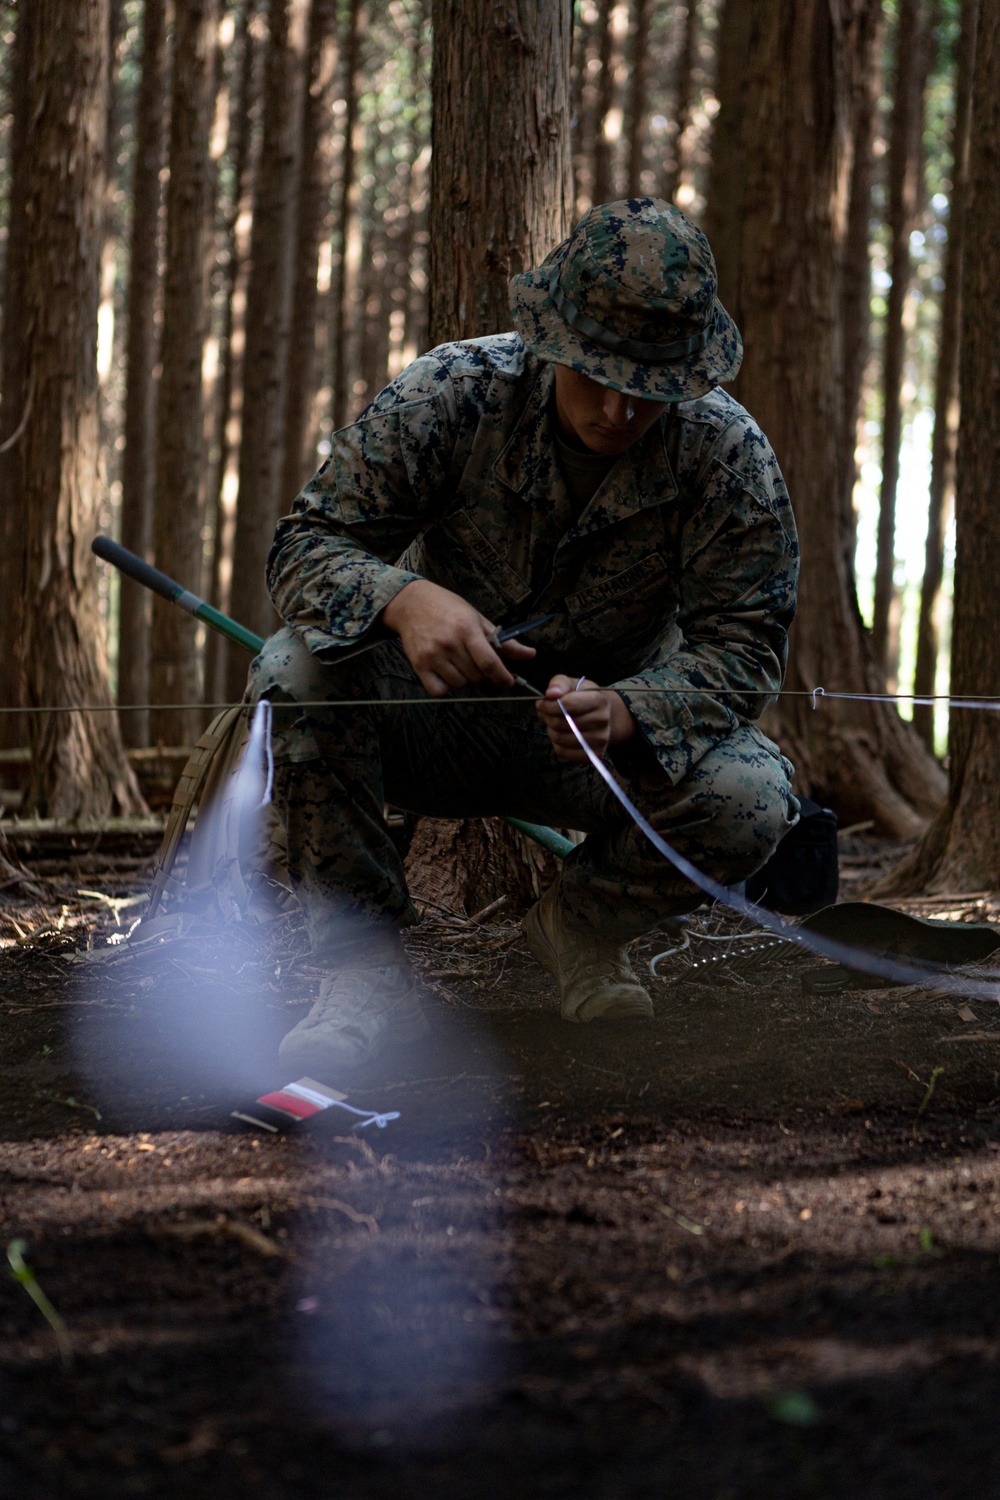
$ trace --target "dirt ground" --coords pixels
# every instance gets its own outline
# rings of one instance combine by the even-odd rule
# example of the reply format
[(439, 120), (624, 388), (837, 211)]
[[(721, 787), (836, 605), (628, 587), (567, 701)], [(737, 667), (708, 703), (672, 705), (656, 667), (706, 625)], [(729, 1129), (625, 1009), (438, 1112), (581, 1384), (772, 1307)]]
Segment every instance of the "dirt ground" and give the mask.
[[(716, 910), (697, 914), (691, 947), (659, 965), (654, 1022), (572, 1028), (558, 1019), (553, 990), (502, 911), (483, 927), (432, 916), (410, 936), (435, 1028), (429, 1041), (350, 1086), (351, 1103), (400, 1113), (385, 1129), (351, 1130), (347, 1115), (280, 1138), (236, 1127), (229, 1110), (282, 1081), (273, 1049), (317, 984), (294, 915), (270, 929), (204, 934), (137, 956), (113, 942), (136, 919), (143, 868), (88, 865), (51, 859), (46, 897), (0, 891), (0, 1236), (0, 1249), (23, 1238), (27, 1263), (65, 1324), (68, 1359), (23, 1284), (0, 1277), (0, 1494), (21, 1500), (129, 1496), (359, 1500), (680, 1497), (984, 1497), (1000, 1495), (997, 1417), (1000, 1389), (1000, 1016), (989, 1005), (898, 988), (820, 997), (803, 992), (800, 956), (784, 947), (709, 942), (728, 928)], [(845, 845), (846, 894), (894, 852), (859, 839)], [(958, 892), (951, 902), (911, 909), (1000, 921), (1000, 900)]]

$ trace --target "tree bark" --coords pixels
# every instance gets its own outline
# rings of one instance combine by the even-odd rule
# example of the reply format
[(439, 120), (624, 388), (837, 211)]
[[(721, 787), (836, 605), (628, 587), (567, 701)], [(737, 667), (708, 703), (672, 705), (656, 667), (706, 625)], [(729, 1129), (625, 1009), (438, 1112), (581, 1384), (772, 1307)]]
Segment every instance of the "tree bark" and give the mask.
[[(153, 372), (157, 361), (157, 309), (159, 289), (160, 214), (167, 69), (167, 0), (145, 0), (140, 84), (136, 114), (127, 310), (126, 377), (122, 479), (121, 535), (124, 547), (152, 561), (156, 383)], [(118, 702), (139, 704), (148, 702), (152, 595), (138, 586), (124, 581), (120, 591)], [(122, 731), (127, 745), (149, 744), (149, 711), (121, 715)]]
[(426, 201), (426, 186), (422, 169), (422, 154), (427, 121), (423, 83), (424, 73), (422, 47), (429, 24), (429, 13), (425, 19), (426, 0), (420, 10), (411, 16), (401, 41), (408, 55), (406, 80), (407, 122), (404, 150), (400, 153), (387, 230), (387, 248), (391, 294), (388, 336), (389, 377), (395, 377), (412, 356), (406, 352), (409, 336), (408, 326), (418, 229), (422, 226)]
[[(694, 94), (693, 84), (699, 22), (698, 0), (687, 0), (684, 12), (682, 39), (677, 59), (674, 90), (675, 116), (670, 155), (664, 175), (663, 196), (669, 200), (676, 202), (678, 190), (682, 183), (687, 162), (687, 134), (690, 127)], [(745, 61), (733, 57), (733, 61), (745, 66)], [(744, 20), (749, 21), (750, 7), (746, 7), (747, 14)], [(730, 27), (735, 22), (729, 17)]]
[[(474, 0), (435, 0), (432, 110), (430, 342), (435, 344), (509, 329), (508, 282), (512, 275), (539, 262), (568, 230), (573, 188), (569, 121), (571, 0), (498, 0), (487, 7)], [(538, 893), (525, 870), (525, 848), (521, 837), (501, 821), (446, 820), (418, 826), (407, 867), (415, 894), (448, 889), (447, 903), (472, 912), (505, 894), (515, 910)]]
[[(7, 221), (9, 228), (4, 270), (2, 339), (0, 353), (0, 595), (6, 603), (0, 614), (0, 703), (12, 708), (24, 706), (24, 612), (27, 530), (24, 484), (26, 418), (30, 416), (34, 393), (30, 369), (25, 218), (28, 188), (29, 142), (33, 104), (31, 74), (37, 7), (31, 0), (18, 6), (11, 60), (10, 182)], [(21, 714), (0, 714), (0, 746), (11, 747), (26, 743), (28, 726)]]
[(434, 145), (431, 172), (430, 340), (432, 344), (509, 329), (508, 281), (523, 269), (537, 265), (567, 231), (572, 187), (569, 141), (569, 57), (571, 8), (567, 0), (497, 0), (486, 6), (472, 0), (435, 0), (432, 99)]
[(606, 126), (615, 98), (614, 41), (612, 26), (614, 0), (599, 0), (598, 19), (599, 53), (600, 67), (598, 76), (595, 114), (594, 149), (593, 203), (599, 204), (614, 198), (614, 144), (606, 135)]
[[(213, 67), (208, 183), (205, 199), (205, 251), (206, 325), (203, 343), (203, 455), (199, 504), (202, 515), (202, 570), (195, 592), (208, 597), (214, 578), (215, 544), (220, 522), (217, 506), (223, 451), (225, 447), (223, 396), (225, 373), (222, 348), (231, 312), (227, 230), (231, 205), (226, 158), (232, 138), (233, 115), (238, 106), (237, 96), (242, 79), (241, 23), (246, 23), (248, 9), (237, 1), (234, 15), (223, 5), (216, 33)], [(202, 665), (203, 701), (215, 701), (207, 693), (208, 639), (206, 635)]]
[(590, 204), (587, 185), (592, 177), (592, 159), (591, 145), (593, 116), (592, 99), (593, 90), (588, 77), (588, 62), (592, 52), (593, 36), (593, 24), (587, 18), (587, 13), (574, 11), (571, 51), (571, 134), (574, 180), (574, 219), (578, 219)]
[(895, 599), (895, 527), (902, 427), (902, 380), (906, 341), (904, 314), (911, 276), (910, 235), (915, 223), (920, 189), (921, 143), (926, 67), (922, 61), (927, 49), (921, 30), (927, 25), (926, 0), (900, 0), (897, 24), (897, 60), (889, 151), (889, 184), (890, 286), (887, 299), (883, 360), (883, 384), (882, 479), (880, 493), (872, 632), (873, 652), (885, 679), (894, 681), (899, 633), (892, 618)]
[(416, 899), (465, 917), (477, 914), (502, 896), (506, 898), (503, 913), (506, 917), (524, 911), (537, 900), (558, 874), (560, 859), (498, 820), (439, 820), (424, 818), (418, 821), (405, 861), (408, 884)]
[(343, 86), (345, 104), (336, 226), (337, 248), (334, 261), (330, 314), (330, 347), (332, 370), (332, 423), (335, 430), (348, 421), (350, 361), (348, 351), (350, 287), (349, 247), (357, 202), (358, 189), (355, 170), (358, 118), (361, 90), (360, 70), (362, 58), (362, 43), (366, 26), (365, 0), (348, 0), (348, 12), (344, 44)]
[(302, 140), (295, 254), (293, 303), (288, 353), (283, 475), (280, 490), (282, 505), (288, 505), (315, 468), (314, 454), (306, 451), (305, 443), (315, 391), (319, 352), (317, 342), (320, 327), (317, 276), (320, 245), (331, 229), (332, 147), (332, 101), (337, 59), (337, 0), (312, 0), (307, 53), (308, 79), (302, 115)]
[(652, 12), (652, 0), (633, 0), (633, 10), (631, 52), (632, 56), (627, 125), (628, 157), (626, 190), (629, 196), (642, 196), (642, 174), (648, 101), (649, 51), (649, 37)]
[[(154, 548), (157, 566), (191, 590), (198, 591), (202, 565), (201, 475), (203, 459), (203, 405), (202, 360), (207, 311), (205, 276), (206, 202), (210, 181), (209, 148), (218, 0), (176, 0), (171, 109), (161, 371), (157, 403), (156, 454), (154, 497)], [(152, 710), (150, 724), (152, 739), (170, 744), (191, 744), (198, 737), (204, 716), (197, 706), (201, 689), (194, 617), (157, 597), (153, 601), (150, 691), (153, 704), (193, 705), (178, 711)]]
[[(242, 386), (249, 237), (248, 226), (251, 219), (259, 95), (259, 43), (255, 34), (256, 0), (246, 0), (238, 15), (236, 43), (240, 49), (239, 68), (230, 119), (228, 154), (232, 164), (232, 194), (226, 206), (223, 234), (222, 273), (219, 294), (224, 307), (219, 339), (220, 376), (216, 390), (219, 443), (217, 461), (211, 471), (207, 487), (208, 503), (214, 515), (210, 592), (210, 603), (224, 612), (228, 612), (235, 524), (235, 463), (242, 413)], [(226, 641), (213, 631), (206, 638), (205, 665), (205, 701), (221, 702), (226, 688)]]
[[(952, 171), (943, 295), (941, 301), (935, 395), (935, 407), (925, 563), (918, 625), (914, 694), (925, 697), (934, 694), (939, 651), (938, 612), (944, 568), (945, 535), (953, 487), (958, 418), (959, 340), (962, 311), (962, 267), (976, 33), (980, 0), (963, 0), (955, 83), (955, 114), (952, 141)], [(934, 709), (929, 705), (914, 706), (913, 724), (930, 751), (934, 749)]]
[[(1000, 193), (1000, 10), (992, 3), (980, 6), (975, 62), (963, 272), (962, 327), (960, 366), (961, 407), (956, 474), (956, 557), (951, 669), (952, 694), (963, 697), (995, 695), (1000, 672), (1000, 601), (995, 580), (995, 560), (1000, 554), (1000, 510), (996, 504), (1000, 478), (1000, 431), (996, 419), (1000, 390)], [(996, 791), (1000, 775), (1000, 714), (956, 709), (951, 713), (949, 789), (947, 803), (917, 848), (881, 885), (881, 893), (992, 889), (1000, 887), (1000, 826), (996, 814)]]
[[(841, 294), (853, 134), (851, 112), (862, 39), (878, 0), (855, 0), (834, 7), (829, 0), (761, 0), (753, 8), (728, 0), (722, 19), (723, 78), (744, 78), (741, 92), (721, 98), (721, 115), (734, 110), (740, 122), (720, 120), (713, 184), (715, 219), (736, 211), (739, 219), (716, 243), (722, 299), (742, 329), (746, 354), (736, 391), (773, 443), (796, 507), (802, 556), (799, 614), (791, 636), (787, 689), (808, 695), (814, 687), (850, 693), (879, 691), (880, 683), (856, 604), (853, 571), (837, 484), (843, 426)], [(782, 698), (769, 726), (797, 767), (799, 789), (833, 804), (845, 822), (872, 818), (886, 831), (909, 836), (921, 831), (943, 792), (943, 777), (915, 734), (890, 705), (828, 701), (814, 714), (809, 696)], [(718, 146), (728, 140), (729, 153), (721, 158)]]
[[(25, 647), (27, 694), (30, 705), (111, 705), (97, 601), (96, 569), (89, 546), (97, 523), (99, 429), (96, 354), (108, 73), (108, 0), (79, 0), (69, 15), (60, 0), (36, 0), (30, 74), (33, 109), (24, 219), (11, 227), (15, 235), (23, 234), (29, 379), (33, 395), (24, 432), (24, 491), (28, 543)], [(109, 712), (60, 714), (45, 712), (32, 718), (32, 769), (24, 805), (26, 811), (63, 819), (139, 812), (144, 806), (122, 745), (115, 715)]]
[(108, 77), (106, 110), (103, 233), (99, 311), (98, 369), (100, 385), (101, 452), (105, 485), (110, 487), (117, 458), (114, 439), (117, 413), (109, 396), (108, 388), (115, 360), (117, 248), (124, 234), (119, 176), (122, 77), (122, 55), (128, 41), (125, 23), (124, 0), (109, 0), (108, 19)]
[(838, 486), (843, 512), (843, 535), (852, 560), (856, 549), (856, 523), (853, 498), (858, 472), (856, 456), (862, 384), (871, 346), (871, 223), (874, 168), (874, 130), (883, 75), (884, 20), (881, 8), (866, 7), (860, 19), (858, 42), (858, 65), (854, 78), (852, 169), (842, 278), (841, 315), (843, 353), (843, 426), (841, 440), (841, 470)]
[[(410, 173), (410, 212), (412, 221), (404, 313), (403, 363), (414, 353), (421, 353), (429, 346), (428, 329), (429, 241), (430, 162), (431, 158), (430, 141), (431, 128), (429, 102), (418, 84), (418, 75), (429, 71), (433, 47), (431, 18), (432, 0), (421, 0), (419, 22), (422, 43), (413, 57), (414, 130), (421, 147), (413, 162)], [(422, 102), (418, 116), (417, 99)]]
[(378, 134), (371, 132), (367, 143), (366, 160), (362, 175), (372, 185), (362, 195), (359, 217), (361, 247), (357, 326), (361, 335), (357, 358), (358, 400), (366, 405), (387, 382), (388, 358), (389, 276), (386, 207), (379, 194)]
[[(269, 0), (269, 41), (265, 64), (263, 140), (257, 178), (251, 241), (243, 389), (243, 415), (239, 463), (239, 485), (230, 610), (242, 624), (266, 637), (277, 624), (263, 580), (265, 563), (280, 509), (288, 345), (292, 298), (296, 194), (301, 136), (300, 119), (309, 0)], [(226, 696), (239, 700), (245, 687), (247, 666), (246, 653), (232, 646), (227, 653)]]

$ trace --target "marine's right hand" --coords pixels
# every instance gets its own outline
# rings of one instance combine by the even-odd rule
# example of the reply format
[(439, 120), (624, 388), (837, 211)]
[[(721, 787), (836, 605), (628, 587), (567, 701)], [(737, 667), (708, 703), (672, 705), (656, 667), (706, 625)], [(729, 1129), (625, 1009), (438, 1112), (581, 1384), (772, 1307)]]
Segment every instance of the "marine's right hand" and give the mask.
[(514, 681), (501, 656), (520, 662), (532, 659), (536, 650), (514, 639), (496, 649), (490, 642), (495, 626), (458, 594), (424, 579), (416, 579), (399, 591), (382, 612), (383, 623), (399, 636), (404, 652), (426, 690), (433, 697), (442, 697), (453, 689), (488, 679), (499, 687), (510, 687)]

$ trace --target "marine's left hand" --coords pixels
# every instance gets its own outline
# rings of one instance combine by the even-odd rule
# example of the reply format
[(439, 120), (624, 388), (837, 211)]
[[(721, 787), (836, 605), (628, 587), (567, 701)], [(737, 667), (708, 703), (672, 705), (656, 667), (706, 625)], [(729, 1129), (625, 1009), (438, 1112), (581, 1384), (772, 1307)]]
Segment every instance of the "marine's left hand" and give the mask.
[(559, 706), (560, 699), (564, 702), (566, 710), (573, 718), (586, 742), (602, 758), (614, 747), (632, 739), (637, 731), (636, 721), (622, 698), (614, 690), (603, 689), (589, 679), (578, 680), (558, 673), (548, 684), (545, 698), (536, 702), (536, 711), (548, 734), (557, 758), (566, 763), (585, 763), (587, 758), (569, 726)]

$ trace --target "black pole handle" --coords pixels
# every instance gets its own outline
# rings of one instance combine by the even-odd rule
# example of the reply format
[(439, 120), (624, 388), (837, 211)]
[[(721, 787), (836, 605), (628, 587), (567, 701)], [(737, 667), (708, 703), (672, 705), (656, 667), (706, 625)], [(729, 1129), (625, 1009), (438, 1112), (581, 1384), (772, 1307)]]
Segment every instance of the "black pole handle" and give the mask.
[(96, 555), (139, 583), (171, 603), (184, 591), (183, 586), (138, 556), (105, 535), (96, 535), (92, 542), (92, 550)]

